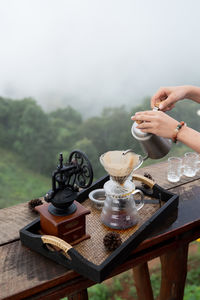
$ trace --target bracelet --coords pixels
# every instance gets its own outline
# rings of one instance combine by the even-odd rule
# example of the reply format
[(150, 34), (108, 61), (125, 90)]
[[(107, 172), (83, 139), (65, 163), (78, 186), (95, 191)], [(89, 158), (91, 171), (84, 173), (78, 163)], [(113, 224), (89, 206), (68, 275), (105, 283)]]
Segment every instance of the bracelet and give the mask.
[(174, 133), (172, 137), (172, 140), (175, 144), (177, 141), (177, 137), (179, 132), (184, 125), (186, 125), (184, 121), (181, 121), (177, 126)]

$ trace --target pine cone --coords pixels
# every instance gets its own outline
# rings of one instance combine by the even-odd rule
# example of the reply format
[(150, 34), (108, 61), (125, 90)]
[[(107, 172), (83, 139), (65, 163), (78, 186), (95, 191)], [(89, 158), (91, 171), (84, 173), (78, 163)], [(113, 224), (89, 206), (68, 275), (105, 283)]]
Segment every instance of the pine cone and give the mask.
[[(153, 182), (154, 180), (151, 175), (152, 174), (146, 173), (144, 173), (144, 177), (151, 179)], [(142, 184), (142, 188), (143, 186), (146, 190), (147, 189), (151, 188), (146, 184), (142, 182), (141, 186)]]
[(36, 206), (43, 204), (42, 200), (40, 199), (33, 199), (34, 200), (30, 200), (28, 203), (28, 206), (30, 210), (36, 212), (35, 209)]
[(115, 232), (111, 232), (107, 233), (104, 237), (103, 241), (105, 248), (109, 251), (113, 251), (117, 248), (122, 244), (122, 240), (120, 236), (121, 235)]

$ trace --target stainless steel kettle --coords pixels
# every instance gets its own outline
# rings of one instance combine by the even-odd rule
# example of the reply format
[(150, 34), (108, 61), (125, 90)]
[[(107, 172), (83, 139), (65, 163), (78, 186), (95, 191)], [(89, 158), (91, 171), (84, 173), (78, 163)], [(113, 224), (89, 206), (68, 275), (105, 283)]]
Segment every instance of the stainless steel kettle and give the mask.
[[(146, 154), (147, 155), (143, 158), (144, 160), (148, 158), (155, 159), (159, 159), (167, 155), (170, 150), (172, 146), (172, 143), (170, 139), (164, 138), (153, 134), (147, 133), (142, 132), (141, 130), (136, 127), (138, 126), (137, 122), (134, 122), (131, 129), (132, 134), (136, 140), (137, 139), (140, 142), (141, 146)], [(156, 108), (152, 109), (155, 110), (159, 110)]]

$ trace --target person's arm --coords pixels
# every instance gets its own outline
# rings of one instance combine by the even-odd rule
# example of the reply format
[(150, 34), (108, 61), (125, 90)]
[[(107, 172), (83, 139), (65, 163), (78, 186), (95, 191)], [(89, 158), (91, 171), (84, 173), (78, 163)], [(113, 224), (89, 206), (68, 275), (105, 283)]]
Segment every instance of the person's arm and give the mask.
[(186, 86), (187, 88), (186, 98), (189, 99), (190, 99), (198, 103), (200, 103), (200, 87), (192, 86)]
[(200, 133), (193, 129), (189, 127), (185, 126), (183, 126), (179, 132), (177, 136), (177, 140), (181, 142), (189, 147), (198, 153), (200, 153)]
[(161, 103), (159, 105), (159, 109), (163, 111), (167, 111), (172, 109), (175, 105), (175, 103), (186, 98), (194, 101), (200, 103), (200, 87), (193, 86), (189, 85), (184, 85), (186, 86), (165, 87), (159, 89), (151, 99), (151, 107), (153, 108), (157, 103)]
[[(172, 139), (176, 128), (179, 123), (179, 122), (168, 115), (161, 111), (145, 111), (141, 112), (137, 112), (131, 119), (135, 121), (143, 121), (142, 123), (138, 124), (137, 128), (142, 130), (143, 132), (152, 133), (163, 137)], [(177, 135), (177, 140), (183, 143), (195, 151), (199, 153), (200, 153), (200, 133), (184, 125), (179, 131)]]

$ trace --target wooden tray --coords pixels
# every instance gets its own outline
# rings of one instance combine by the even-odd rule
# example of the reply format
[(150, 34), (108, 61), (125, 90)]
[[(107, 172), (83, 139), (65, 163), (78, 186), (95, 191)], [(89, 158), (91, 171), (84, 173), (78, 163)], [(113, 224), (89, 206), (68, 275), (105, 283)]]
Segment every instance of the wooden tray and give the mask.
[[(164, 219), (171, 215), (177, 209), (179, 196), (164, 189), (150, 180), (143, 176), (138, 175), (134, 175), (133, 180), (138, 180), (146, 183), (151, 189), (141, 188), (146, 196), (145, 200), (145, 204), (139, 212), (140, 220), (137, 226), (124, 230), (116, 230), (110, 229), (102, 224), (100, 220), (100, 211), (93, 207), (87, 195), (94, 189), (103, 187), (103, 184), (110, 178), (107, 176), (103, 177), (86, 190), (80, 192), (77, 201), (81, 202), (85, 207), (91, 209), (91, 214), (87, 216), (86, 231), (92, 238), (83, 241), (73, 247), (66, 242), (56, 237), (41, 234), (40, 227), (40, 220), (39, 218), (20, 230), (20, 238), (22, 243), (29, 248), (55, 261), (60, 264), (65, 266), (96, 282), (100, 282), (104, 280), (115, 267), (124, 261), (131, 252), (157, 228), (163, 223)], [(103, 237), (110, 231), (119, 232), (122, 239), (122, 244), (114, 252), (107, 252), (103, 244)], [(54, 247), (49, 246), (54, 244)]]

